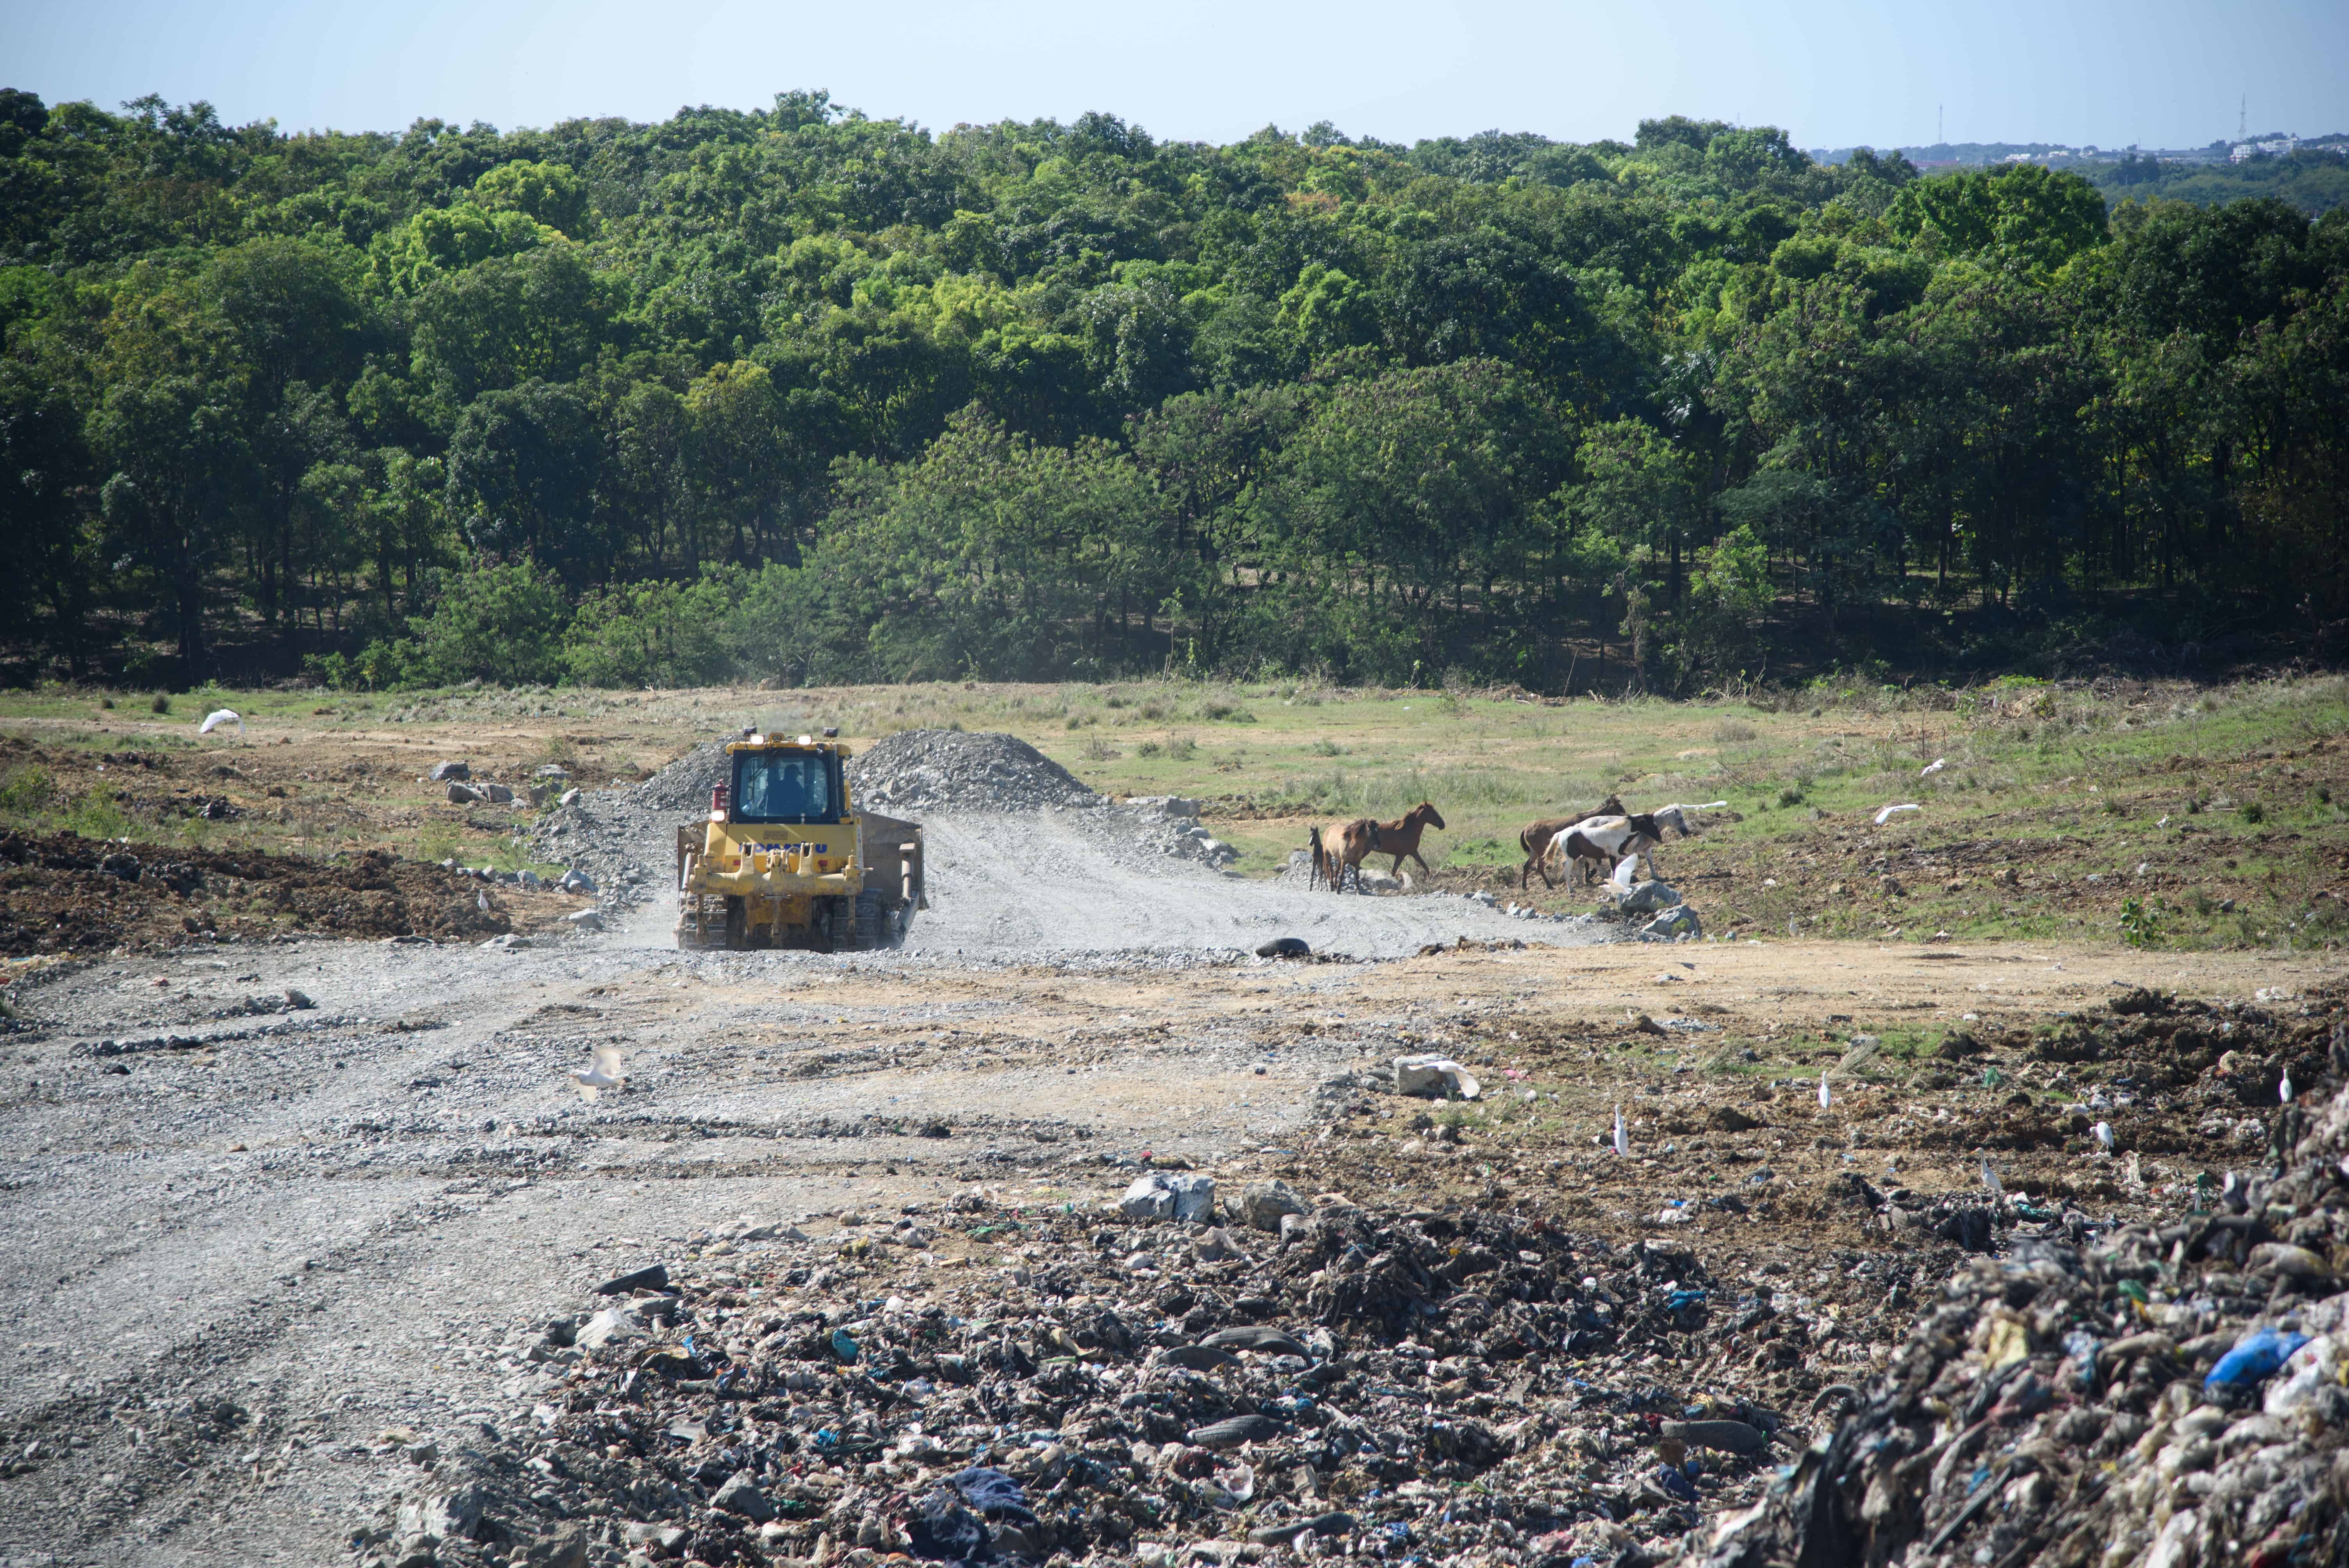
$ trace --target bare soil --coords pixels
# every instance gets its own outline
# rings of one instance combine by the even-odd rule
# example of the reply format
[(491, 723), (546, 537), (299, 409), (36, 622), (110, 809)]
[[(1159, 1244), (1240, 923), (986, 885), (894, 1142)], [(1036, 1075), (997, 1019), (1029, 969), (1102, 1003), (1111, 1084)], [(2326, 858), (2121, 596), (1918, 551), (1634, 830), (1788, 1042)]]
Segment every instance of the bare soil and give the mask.
[(477, 940), (543, 927), (589, 902), (555, 892), (488, 886), (433, 864), (398, 860), (378, 850), (318, 861), (254, 851), (218, 851), (182, 845), (95, 841), (73, 834), (0, 836), (0, 955), (17, 957), (181, 949), (228, 940), (255, 941), (295, 933), (359, 939), (425, 936), (437, 941)]
[[(1992, 859), (1924, 866), (1898, 830), (1824, 819), (1809, 859), (1723, 835), (1665, 846), (1664, 867), (1716, 933), (1735, 911), (1770, 943), (1592, 944), (1587, 928), (1508, 920), (1455, 898), (1309, 895), (1132, 851), (1079, 817), (933, 819), (932, 910), (895, 953), (678, 954), (658, 893), (602, 935), (540, 931), (519, 948), (476, 944), (578, 906), (496, 889), (492, 926), (463, 924), (481, 886), (413, 861), (364, 856), (370, 839), (434, 831), (505, 842), (416, 782), (449, 741), (387, 728), (312, 749), (254, 746), (123, 763), (139, 882), (85, 864), (127, 846), (20, 833), (0, 912), (18, 963), (0, 1043), (0, 1273), (20, 1321), (0, 1366), (0, 1556), (66, 1563), (351, 1562), (351, 1537), (439, 1482), (418, 1448), (449, 1457), (523, 1430), (560, 1380), (524, 1348), (546, 1320), (591, 1308), (594, 1284), (657, 1259), (709, 1275), (733, 1268), (730, 1231), (795, 1224), (817, 1242), (981, 1191), (985, 1222), (941, 1229), (926, 1264), (884, 1249), (827, 1286), (838, 1299), (965, 1291), (1074, 1248), (1143, 1161), (1213, 1171), (1227, 1191), (1271, 1176), (1391, 1217), (1444, 1212), (1572, 1237), (1575, 1254), (1636, 1243), (1687, 1251), (1723, 1288), (1799, 1295), (1774, 1326), (1640, 1345), (1643, 1375), (1677, 1395), (1770, 1401), (1800, 1414), (1817, 1389), (1870, 1376), (1967, 1244), (1947, 1227), (1982, 1199), (1985, 1158), (2007, 1191), (2106, 1222), (2177, 1213), (2202, 1182), (2264, 1159), (2287, 1072), (2307, 1098), (2330, 1093), (2319, 1042), (2344, 1008), (2337, 965), (2322, 951), (2150, 951), (2079, 941), (1785, 941), (1778, 921), (1852, 910), (1893, 929), (1951, 879), (2017, 902), (2106, 899), (2105, 884), (2026, 859), (2010, 896)], [(1479, 1102), (1432, 1105), (1378, 1092), (1372, 1069), (1406, 1051), (1451, 1055), (1484, 1082)], [(616, 1457), (594, 1489), (550, 1489), (546, 1515), (603, 1532), (638, 1513), (652, 1474)], [(172, 812), (197, 798), (295, 817), (296, 852), (178, 840), (171, 820), (232, 840), (237, 819)], [(468, 737), (476, 774), (520, 779), (545, 748), (543, 730)], [(564, 1076), (600, 1044), (625, 1053), (626, 1089), (585, 1102)], [(578, 745), (610, 779), (641, 772), (624, 735), (598, 730)], [(1310, 962), (1247, 957), (1266, 934), (1311, 939)], [(88, 750), (34, 741), (42, 767), (96, 772)], [(167, 864), (202, 870), (197, 897), (171, 889)], [(1241, 1295), (1248, 1270), (1225, 1264), (1217, 1289)], [(464, 942), (343, 940), (417, 933)], [(1609, 1149), (1619, 1109), (1631, 1154)]]

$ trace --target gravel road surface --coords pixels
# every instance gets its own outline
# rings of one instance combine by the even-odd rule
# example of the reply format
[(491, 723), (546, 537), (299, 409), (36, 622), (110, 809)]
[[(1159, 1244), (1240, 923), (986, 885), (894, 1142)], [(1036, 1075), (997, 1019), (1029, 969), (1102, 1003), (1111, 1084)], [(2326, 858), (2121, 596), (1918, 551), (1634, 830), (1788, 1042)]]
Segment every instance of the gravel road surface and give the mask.
[[(1318, 952), (1388, 958), (1432, 943), (1603, 940), (1602, 926), (1516, 922), (1463, 898), (1340, 896), (1229, 878), (1185, 855), (1177, 825), (1112, 808), (929, 819), (932, 903), (898, 953), (680, 954), (667, 949), (673, 911), (657, 854), (674, 818), (592, 797), (569, 811), (575, 833), (595, 823), (616, 929), (509, 949), (310, 941), (98, 963), (30, 989), (26, 1016), (0, 1043), (0, 1250), (17, 1329), (0, 1347), (0, 1563), (335, 1562), (351, 1522), (387, 1501), (367, 1446), (388, 1428), (439, 1433), (446, 1443), (523, 1416), (540, 1375), (502, 1335), (706, 1225), (793, 1220), (940, 1194), (971, 1180), (1114, 1190), (1104, 1150), (1156, 1143), (1211, 1158), (1305, 1132), (1319, 1083), (1362, 1057), (1360, 1037), (1268, 1048), (1271, 1023), (1364, 973), (1358, 965), (1268, 964), (1242, 954), (1271, 935), (1303, 935)], [(562, 1075), (603, 1042), (627, 1053), (627, 1091), (584, 1103)], [(1181, 974), (1197, 988), (1134, 1014), (1118, 986)]]

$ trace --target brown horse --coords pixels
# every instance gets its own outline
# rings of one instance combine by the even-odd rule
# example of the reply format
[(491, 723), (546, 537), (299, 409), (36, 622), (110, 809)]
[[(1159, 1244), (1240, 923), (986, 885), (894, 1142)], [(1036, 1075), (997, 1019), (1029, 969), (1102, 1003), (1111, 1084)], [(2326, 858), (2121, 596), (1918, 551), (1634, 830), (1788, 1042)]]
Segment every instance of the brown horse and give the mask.
[(1360, 892), (1359, 866), (1364, 856), (1379, 848), (1380, 825), (1367, 817), (1315, 827), (1309, 830), (1309, 839), (1313, 872), (1309, 886), (1319, 881), (1326, 881), (1333, 892), (1342, 892), (1346, 870), (1352, 867), (1356, 872), (1356, 886)]
[(1432, 874), (1431, 869), (1420, 852), (1420, 841), (1425, 829), (1445, 830), (1446, 823), (1433, 804), (1423, 800), (1396, 820), (1376, 823), (1376, 837), (1371, 848), (1374, 852), (1389, 853), (1393, 856), (1392, 874), (1399, 874), (1405, 858), (1416, 861), (1425, 874)]
[(1548, 857), (1559, 833), (1590, 817), (1625, 814), (1625, 809), (1618, 797), (1610, 794), (1601, 805), (1591, 811), (1531, 823), (1520, 832), (1520, 845), (1526, 858), (1520, 875), (1521, 891), (1528, 886), (1530, 874), (1538, 867), (1547, 888), (1555, 886), (1548, 869)]

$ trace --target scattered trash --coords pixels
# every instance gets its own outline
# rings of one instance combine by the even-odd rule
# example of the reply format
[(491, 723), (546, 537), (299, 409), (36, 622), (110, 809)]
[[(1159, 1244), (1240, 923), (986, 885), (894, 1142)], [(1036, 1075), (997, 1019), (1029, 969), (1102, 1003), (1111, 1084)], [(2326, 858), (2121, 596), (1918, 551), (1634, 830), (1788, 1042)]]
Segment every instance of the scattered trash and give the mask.
[(1393, 1058), (1394, 1087), (1397, 1093), (1419, 1098), (1472, 1099), (1478, 1099), (1482, 1088), (1460, 1063), (1437, 1056), (1403, 1056)]

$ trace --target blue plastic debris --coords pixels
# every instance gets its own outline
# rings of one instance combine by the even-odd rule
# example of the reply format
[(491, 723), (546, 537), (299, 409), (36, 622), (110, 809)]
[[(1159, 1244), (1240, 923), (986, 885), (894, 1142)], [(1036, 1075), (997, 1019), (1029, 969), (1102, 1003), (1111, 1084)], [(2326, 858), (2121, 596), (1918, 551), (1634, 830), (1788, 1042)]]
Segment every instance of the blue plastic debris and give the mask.
[(2078, 1365), (2078, 1382), (2083, 1388), (2092, 1388), (2095, 1383), (2097, 1357), (2100, 1343), (2093, 1334), (2082, 1329), (2075, 1329), (2066, 1335), (2063, 1342), (2064, 1352)]
[(1022, 1524), (1034, 1524), (1035, 1517), (1027, 1503), (1021, 1485), (1003, 1470), (986, 1467), (973, 1467), (948, 1477), (946, 1484), (957, 1493), (963, 1503), (989, 1522), (1009, 1519)]
[(1683, 1501), (1695, 1501), (1698, 1496), (1696, 1489), (1685, 1473), (1676, 1466), (1660, 1465), (1655, 1473), (1655, 1480), (1668, 1494)]
[(2205, 1380), (2206, 1390), (2224, 1387), (2254, 1385), (2276, 1372), (2288, 1358), (2309, 1341), (2306, 1335), (2265, 1327), (2246, 1336), (2215, 1365)]
[(835, 1329), (831, 1336), (830, 1343), (832, 1350), (842, 1364), (854, 1364), (858, 1360), (860, 1353), (857, 1344), (845, 1329)]

